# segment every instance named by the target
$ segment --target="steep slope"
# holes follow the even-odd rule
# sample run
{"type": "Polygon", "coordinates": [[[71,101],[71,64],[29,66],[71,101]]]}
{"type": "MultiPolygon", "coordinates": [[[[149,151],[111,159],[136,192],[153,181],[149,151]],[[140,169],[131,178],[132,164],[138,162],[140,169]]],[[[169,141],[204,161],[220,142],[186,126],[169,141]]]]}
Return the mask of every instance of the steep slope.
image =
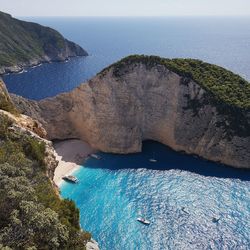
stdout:
{"type": "Polygon", "coordinates": [[[91,80],[68,93],[63,94],[37,102],[30,102],[18,97],[12,98],[22,111],[38,119],[44,126],[50,139],[80,138],[90,143],[93,147],[106,152],[124,153],[140,152],[143,140],[149,139],[158,141],[169,146],[175,150],[198,155],[207,159],[242,168],[250,168],[250,138],[249,83],[233,73],[219,67],[190,59],[177,59],[173,60],[163,59],[157,57],[133,56],[124,59],[106,69],[91,80]],[[242,101],[242,97],[247,99],[242,101]],[[235,88],[232,92],[231,88],[235,88]]]}
{"type": "Polygon", "coordinates": [[[79,211],[76,207],[73,201],[59,199],[58,191],[53,184],[54,171],[58,163],[51,142],[44,139],[46,132],[39,122],[27,116],[20,114],[11,101],[3,82],[0,82],[0,249],[83,249],[88,249],[88,244],[93,245],[90,234],[81,230],[79,224],[79,211]]]}
{"type": "Polygon", "coordinates": [[[11,100],[5,85],[1,78],[0,79],[0,109],[7,111],[11,113],[17,113],[17,111],[12,101],[11,100]]]}
{"type": "Polygon", "coordinates": [[[42,62],[58,61],[62,61],[70,57],[77,56],[86,56],[87,52],[78,45],[66,39],[58,32],[48,27],[45,27],[35,23],[27,22],[16,19],[7,14],[0,12],[0,74],[19,71],[24,67],[38,64],[42,62]]]}

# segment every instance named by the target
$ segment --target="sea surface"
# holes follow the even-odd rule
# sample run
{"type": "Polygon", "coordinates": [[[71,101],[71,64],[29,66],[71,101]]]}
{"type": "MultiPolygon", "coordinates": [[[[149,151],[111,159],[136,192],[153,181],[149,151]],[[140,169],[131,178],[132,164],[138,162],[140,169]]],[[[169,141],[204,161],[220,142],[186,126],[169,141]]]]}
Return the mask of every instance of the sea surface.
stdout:
{"type": "Polygon", "coordinates": [[[91,55],[87,57],[75,58],[66,63],[59,63],[45,64],[40,67],[30,69],[21,74],[13,74],[3,77],[6,83],[9,91],[31,99],[40,99],[70,90],[92,77],[105,67],[122,58],[131,54],[137,54],[158,55],[163,57],[174,58],[178,57],[185,58],[195,58],[220,65],[229,69],[239,74],[250,81],[250,17],[241,17],[228,18],[212,17],[208,18],[202,17],[190,18],[192,17],[146,18],[101,18],[87,17],[85,18],[22,18],[26,20],[37,22],[54,28],[61,32],[65,37],[81,45],[91,55]]]}
{"type": "Polygon", "coordinates": [[[250,250],[250,172],[227,167],[175,152],[159,143],[149,141],[144,143],[143,152],[138,154],[122,155],[99,153],[101,160],[90,159],[85,162],[82,167],[73,174],[79,179],[79,184],[72,184],[64,182],[61,187],[61,193],[63,197],[73,199],[81,211],[80,219],[81,227],[90,231],[103,250],[168,250],[198,250],[211,249],[250,250]],[[143,225],[135,219],[141,216],[151,221],[149,226],[143,225]],[[158,159],[156,163],[149,162],[150,158],[158,159]],[[220,220],[213,223],[213,218],[220,220]]]}
{"type": "MultiPolygon", "coordinates": [[[[143,153],[128,155],[101,154],[102,160],[88,159],[75,174],[81,182],[75,185],[64,182],[61,187],[61,195],[74,200],[80,210],[80,221],[82,228],[90,231],[103,250],[144,250],[215,249],[250,250],[250,172],[230,168],[189,156],[174,152],[165,146],[155,142],[144,142],[143,153]],[[146,226],[136,221],[139,216],[149,219],[151,224],[146,226]],[[150,158],[158,159],[156,163],[149,162],[150,158]],[[213,223],[213,218],[220,220],[213,223]]],[[[181,57],[196,58],[223,66],[250,80],[250,18],[218,18],[24,18],[55,28],[68,38],[79,44],[89,52],[90,56],[74,58],[67,62],[46,64],[30,69],[23,73],[4,76],[9,91],[36,100],[55,95],[72,89],[93,76],[103,68],[129,54],[152,54],[170,58],[181,57]]]]}

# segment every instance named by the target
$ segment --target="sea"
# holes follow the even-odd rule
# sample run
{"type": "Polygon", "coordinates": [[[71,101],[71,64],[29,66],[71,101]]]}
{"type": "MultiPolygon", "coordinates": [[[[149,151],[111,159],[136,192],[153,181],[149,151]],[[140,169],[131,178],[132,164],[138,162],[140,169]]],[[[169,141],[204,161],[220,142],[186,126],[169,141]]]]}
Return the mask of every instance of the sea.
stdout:
{"type": "MultiPolygon", "coordinates": [[[[250,250],[250,172],[232,168],[207,161],[197,157],[175,152],[166,146],[153,141],[145,141],[141,153],[125,155],[110,154],[99,152],[101,159],[88,158],[74,174],[79,180],[79,184],[62,183],[60,187],[62,197],[74,200],[80,210],[80,226],[91,233],[93,238],[98,241],[100,248],[106,250],[191,250],[215,249],[222,250],[250,250]],[[138,216],[151,221],[150,225],[145,225],[137,221],[138,216]],[[153,157],[157,162],[150,162],[153,157]]],[[[223,66],[250,81],[250,17],[174,17],[144,18],[140,17],[122,18],[115,17],[111,18],[94,17],[76,18],[49,18],[33,17],[24,19],[55,28],[67,38],[81,45],[89,53],[88,57],[73,58],[66,62],[45,64],[28,69],[21,73],[5,75],[4,80],[9,91],[31,99],[38,100],[70,90],[89,79],[105,67],[130,54],[156,55],[169,58],[195,58],[223,66]]]]}
{"type": "Polygon", "coordinates": [[[56,95],[61,92],[65,92],[70,90],[89,79],[104,68],[126,56],[134,54],[156,55],[169,58],[194,58],[203,60],[207,62],[220,65],[240,75],[250,81],[250,17],[233,17],[229,18],[223,17],[198,17],[194,18],[188,17],[183,18],[179,17],[174,17],[144,18],[140,17],[128,18],[120,18],[116,17],[110,18],[95,17],[75,18],[23,18],[24,20],[37,22],[46,26],[49,26],[59,31],[67,38],[79,44],[89,53],[89,57],[81,57],[72,59],[68,62],[60,63],[45,64],[39,67],[29,69],[23,73],[19,74],[11,74],[4,77],[4,79],[10,92],[13,92],[28,98],[37,100],[56,95]]]}

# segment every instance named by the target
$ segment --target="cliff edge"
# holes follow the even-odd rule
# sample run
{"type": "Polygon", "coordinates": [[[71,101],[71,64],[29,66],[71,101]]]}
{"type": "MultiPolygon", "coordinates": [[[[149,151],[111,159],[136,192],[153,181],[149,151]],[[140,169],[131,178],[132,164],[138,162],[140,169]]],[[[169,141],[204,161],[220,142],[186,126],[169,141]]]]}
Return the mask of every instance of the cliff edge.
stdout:
{"type": "Polygon", "coordinates": [[[46,132],[40,123],[30,117],[19,113],[18,109],[14,105],[3,83],[0,78],[0,191],[1,195],[0,214],[0,249],[91,249],[99,249],[98,244],[92,239],[90,234],[80,229],[79,220],[79,211],[73,201],[64,200],[59,197],[57,188],[53,182],[54,172],[58,164],[52,142],[45,139],[46,132]]]}
{"type": "Polygon", "coordinates": [[[141,151],[142,141],[147,140],[154,140],[162,143],[177,151],[183,151],[189,154],[195,154],[209,160],[240,168],[250,168],[250,138],[249,83],[240,77],[220,67],[196,60],[186,59],[164,59],[156,57],[138,56],[131,56],[109,67],[90,80],[68,93],[64,93],[52,98],[45,99],[39,102],[29,101],[19,97],[13,96],[14,103],[25,113],[39,120],[47,131],[49,139],[79,138],[87,142],[93,147],[105,152],[122,153],[132,153],[141,151]]]}

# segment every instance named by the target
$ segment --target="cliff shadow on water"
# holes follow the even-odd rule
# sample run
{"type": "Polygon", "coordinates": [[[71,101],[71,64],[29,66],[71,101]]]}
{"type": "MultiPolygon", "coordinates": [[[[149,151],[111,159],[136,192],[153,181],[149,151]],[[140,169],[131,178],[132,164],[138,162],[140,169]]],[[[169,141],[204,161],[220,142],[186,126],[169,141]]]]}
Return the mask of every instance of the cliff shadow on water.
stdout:
{"type": "Polygon", "coordinates": [[[250,181],[250,172],[249,170],[233,168],[228,166],[208,161],[193,155],[189,155],[179,152],[177,152],[166,146],[160,143],[153,141],[143,141],[142,153],[129,154],[125,155],[105,153],[100,152],[101,159],[100,160],[89,158],[84,164],[85,167],[92,168],[100,168],[112,170],[133,169],[145,168],[152,170],[170,170],[174,169],[182,171],[187,171],[208,177],[225,178],[239,179],[242,181],[250,181]],[[150,159],[154,159],[158,161],[155,162],[151,162],[150,159]]]}

